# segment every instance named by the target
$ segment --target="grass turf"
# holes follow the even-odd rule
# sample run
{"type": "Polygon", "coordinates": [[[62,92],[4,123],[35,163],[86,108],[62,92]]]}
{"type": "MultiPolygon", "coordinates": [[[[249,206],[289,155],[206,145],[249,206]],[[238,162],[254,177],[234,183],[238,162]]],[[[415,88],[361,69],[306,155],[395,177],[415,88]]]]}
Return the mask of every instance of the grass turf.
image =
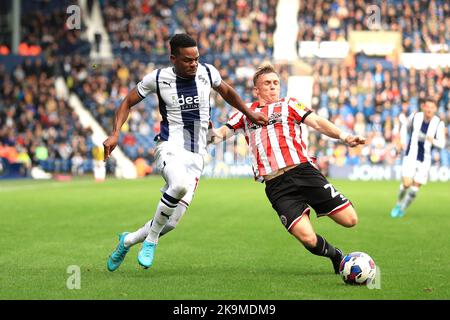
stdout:
{"type": "Polygon", "coordinates": [[[282,299],[450,299],[450,260],[448,260],[450,219],[449,183],[431,183],[422,188],[404,218],[392,219],[389,214],[397,196],[398,182],[365,182],[333,181],[336,188],[353,202],[359,215],[359,224],[353,229],[343,228],[327,218],[317,219],[312,212],[311,219],[317,233],[345,251],[364,251],[371,255],[381,270],[381,286],[379,290],[345,285],[337,275],[333,275],[331,261],[312,255],[284,230],[264,193],[264,185],[256,183],[250,179],[202,180],[193,203],[177,229],[160,240],[152,269],[144,270],[138,266],[136,258],[140,245],[132,248],[120,269],[111,274],[106,269],[106,259],[116,245],[118,232],[134,231],[152,217],[163,181],[159,176],[146,179],[130,181],[111,179],[100,185],[88,178],[69,182],[41,181],[0,181],[0,299],[282,299]],[[71,274],[66,272],[71,265],[79,266],[81,271],[81,290],[69,290],[66,285],[71,274]]]}

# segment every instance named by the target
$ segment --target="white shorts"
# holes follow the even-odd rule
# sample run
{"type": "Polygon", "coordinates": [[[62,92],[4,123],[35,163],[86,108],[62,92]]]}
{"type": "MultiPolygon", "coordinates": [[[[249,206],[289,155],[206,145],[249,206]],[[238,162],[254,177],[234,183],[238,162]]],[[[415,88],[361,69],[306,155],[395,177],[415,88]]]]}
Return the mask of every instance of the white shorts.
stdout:
{"type": "Polygon", "coordinates": [[[428,163],[417,161],[416,159],[412,159],[405,157],[402,164],[402,177],[406,177],[411,179],[416,182],[422,185],[426,184],[428,180],[428,177],[431,165],[428,163]]]}
{"type": "Polygon", "coordinates": [[[168,163],[176,163],[177,170],[177,176],[185,183],[188,190],[184,197],[179,202],[185,206],[188,207],[193,198],[204,167],[204,160],[201,154],[191,152],[181,147],[174,145],[167,141],[162,141],[157,144],[155,151],[155,159],[157,168],[166,182],[165,186],[161,190],[162,193],[166,192],[169,187],[167,176],[171,173],[164,172],[168,170],[166,167],[168,163]]]}

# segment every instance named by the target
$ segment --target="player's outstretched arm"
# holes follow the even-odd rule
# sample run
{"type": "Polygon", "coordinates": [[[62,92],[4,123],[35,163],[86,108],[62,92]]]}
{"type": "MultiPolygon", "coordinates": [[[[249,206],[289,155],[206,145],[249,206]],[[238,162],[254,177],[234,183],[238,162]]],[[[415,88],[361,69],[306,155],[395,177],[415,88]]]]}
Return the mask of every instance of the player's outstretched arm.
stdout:
{"type": "Polygon", "coordinates": [[[110,136],[103,142],[104,150],[104,161],[107,161],[110,155],[117,145],[119,137],[120,129],[127,119],[129,115],[130,109],[142,99],[137,92],[137,88],[133,88],[128,94],[121,103],[119,107],[115,112],[114,125],[113,130],[110,136]]]}
{"type": "Polygon", "coordinates": [[[365,144],[365,138],[361,136],[357,135],[355,136],[350,134],[343,131],[331,122],[324,118],[319,116],[314,113],[310,113],[304,120],[305,124],[315,129],[321,133],[326,135],[332,138],[341,140],[349,146],[354,147],[361,144],[365,144]]]}
{"type": "Polygon", "coordinates": [[[268,119],[266,115],[258,112],[255,112],[248,108],[233,88],[225,82],[221,81],[220,85],[214,88],[224,99],[226,102],[244,114],[251,121],[256,124],[261,125],[265,125],[268,123],[268,119]]]}
{"type": "Polygon", "coordinates": [[[235,134],[234,130],[230,129],[227,125],[224,125],[219,128],[210,127],[208,133],[207,143],[210,144],[217,144],[229,138],[235,134]]]}

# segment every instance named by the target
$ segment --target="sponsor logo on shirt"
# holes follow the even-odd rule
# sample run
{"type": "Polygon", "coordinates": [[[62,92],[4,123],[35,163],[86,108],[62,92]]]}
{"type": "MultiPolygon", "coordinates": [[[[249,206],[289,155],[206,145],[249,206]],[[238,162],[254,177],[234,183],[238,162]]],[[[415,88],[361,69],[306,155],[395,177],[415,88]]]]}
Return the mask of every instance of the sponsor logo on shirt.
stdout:
{"type": "Polygon", "coordinates": [[[209,82],[203,75],[199,75],[198,78],[201,82],[202,81],[204,85],[208,85],[209,83],[209,82]]]}
{"type": "MultiPolygon", "coordinates": [[[[283,114],[275,112],[277,113],[272,113],[269,118],[268,124],[266,125],[273,125],[278,122],[282,122],[282,115],[283,114]]],[[[247,119],[248,123],[248,126],[250,130],[255,130],[262,127],[261,125],[255,124],[251,122],[251,121],[247,119]]]]}
{"type": "Polygon", "coordinates": [[[172,100],[173,104],[179,107],[180,107],[181,111],[185,111],[190,110],[199,109],[200,104],[205,102],[203,96],[203,94],[194,96],[188,96],[182,95],[180,96],[176,95],[172,95],[172,100]]]}
{"type": "Polygon", "coordinates": [[[304,111],[305,110],[305,106],[300,102],[294,99],[289,99],[288,104],[291,107],[296,109],[300,111],[304,111]]]}
{"type": "Polygon", "coordinates": [[[305,107],[302,103],[298,102],[299,103],[296,103],[294,107],[299,110],[302,111],[306,108],[305,107]]]}

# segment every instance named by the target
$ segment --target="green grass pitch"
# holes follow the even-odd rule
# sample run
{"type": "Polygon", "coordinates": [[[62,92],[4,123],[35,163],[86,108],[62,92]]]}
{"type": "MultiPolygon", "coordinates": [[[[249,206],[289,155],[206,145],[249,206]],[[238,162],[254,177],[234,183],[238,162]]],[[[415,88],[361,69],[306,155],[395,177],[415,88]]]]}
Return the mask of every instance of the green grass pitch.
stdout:
{"type": "Polygon", "coordinates": [[[311,255],[282,226],[265,195],[264,186],[249,179],[202,179],[193,202],[177,229],[160,240],[152,269],[144,270],[138,266],[137,255],[140,245],[131,249],[120,269],[113,273],[106,271],[106,259],[117,244],[117,233],[124,231],[133,231],[151,218],[160,195],[159,188],[164,184],[161,177],[154,177],[135,181],[110,179],[100,185],[86,178],[69,182],[41,181],[0,181],[0,299],[222,299],[450,299],[450,275],[449,242],[450,216],[449,183],[430,183],[421,189],[416,200],[402,219],[392,219],[389,214],[397,196],[398,182],[365,182],[333,181],[335,186],[354,203],[359,215],[359,223],[355,228],[347,229],[336,224],[329,218],[316,218],[312,211],[311,219],[317,233],[345,251],[364,251],[373,257],[381,272],[381,289],[347,286],[332,271],[331,262],[327,259],[311,255]],[[67,283],[72,274],[67,272],[70,265],[80,266],[80,289],[68,290],[67,283]]]}

